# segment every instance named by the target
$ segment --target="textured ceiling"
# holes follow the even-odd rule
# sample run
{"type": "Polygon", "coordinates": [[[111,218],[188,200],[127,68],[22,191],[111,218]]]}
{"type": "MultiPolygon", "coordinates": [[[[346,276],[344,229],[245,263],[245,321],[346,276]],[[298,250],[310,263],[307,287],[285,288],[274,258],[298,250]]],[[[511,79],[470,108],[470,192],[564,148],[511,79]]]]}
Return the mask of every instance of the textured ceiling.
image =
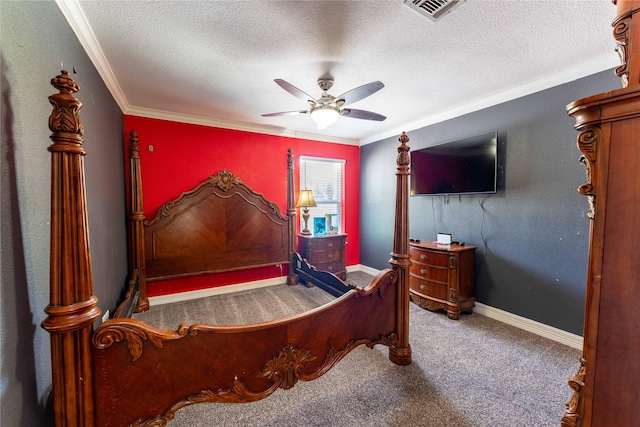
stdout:
{"type": "Polygon", "coordinates": [[[401,1],[73,1],[56,1],[125,113],[299,137],[351,143],[366,143],[545,88],[614,67],[617,63],[611,25],[616,9],[610,0],[539,1],[527,0],[469,0],[435,23],[405,5],[401,1]],[[313,96],[321,96],[315,80],[328,73],[336,80],[330,93],[336,95],[376,79],[385,83],[385,88],[352,106],[388,116],[383,123],[343,117],[323,132],[317,129],[308,115],[264,118],[263,113],[305,109],[307,104],[276,85],[273,79],[283,79],[313,96]]]}

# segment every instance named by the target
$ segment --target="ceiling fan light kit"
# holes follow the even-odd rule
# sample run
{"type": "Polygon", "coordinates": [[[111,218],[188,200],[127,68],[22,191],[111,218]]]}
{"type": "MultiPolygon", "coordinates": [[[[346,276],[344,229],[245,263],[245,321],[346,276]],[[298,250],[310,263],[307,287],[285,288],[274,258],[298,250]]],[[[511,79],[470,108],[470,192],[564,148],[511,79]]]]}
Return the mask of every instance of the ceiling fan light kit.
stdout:
{"type": "Polygon", "coordinates": [[[381,82],[375,81],[355,88],[348,91],[337,97],[331,95],[327,92],[333,85],[333,78],[319,78],[317,83],[322,91],[321,97],[316,99],[289,83],[281,79],[274,79],[278,85],[291,94],[309,103],[311,109],[307,110],[290,111],[275,113],[263,114],[262,117],[268,117],[298,114],[309,114],[320,130],[325,129],[335,123],[339,116],[365,120],[382,121],[386,119],[385,116],[365,110],[345,109],[343,107],[348,104],[354,103],[371,95],[384,87],[381,82]]]}
{"type": "Polygon", "coordinates": [[[325,106],[323,105],[315,107],[310,110],[310,114],[313,120],[317,126],[319,130],[325,129],[335,123],[340,115],[340,113],[337,108],[330,106],[325,106]]]}

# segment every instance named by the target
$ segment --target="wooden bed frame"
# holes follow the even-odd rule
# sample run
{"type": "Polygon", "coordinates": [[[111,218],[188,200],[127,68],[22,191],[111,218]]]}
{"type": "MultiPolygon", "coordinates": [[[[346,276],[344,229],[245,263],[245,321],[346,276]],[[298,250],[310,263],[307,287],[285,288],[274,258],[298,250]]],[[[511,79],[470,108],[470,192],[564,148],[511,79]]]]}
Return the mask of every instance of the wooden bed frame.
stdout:
{"type": "MultiPolygon", "coordinates": [[[[140,192],[131,193],[130,254],[130,288],[115,317],[93,330],[93,323],[102,315],[93,292],[84,177],[83,127],[79,115],[82,105],[73,95],[80,89],[65,70],[50,83],[60,92],[49,97],[54,110],[50,118],[52,166],[51,275],[50,303],[45,310],[48,315],[42,325],[51,335],[54,413],[56,426],[134,426],[165,425],[179,408],[197,402],[249,402],[265,398],[279,388],[289,389],[298,382],[316,379],[325,373],[354,348],[363,344],[369,347],[379,344],[389,346],[389,360],[400,365],[411,364],[411,350],[408,339],[409,302],[408,275],[410,265],[408,225],[409,138],[403,133],[399,140],[396,177],[397,185],[394,240],[389,269],[382,270],[367,287],[353,287],[329,273],[317,272],[294,252],[294,227],[293,186],[289,184],[287,217],[282,216],[277,207],[224,171],[162,208],[154,220],[145,223],[140,192]],[[340,296],[328,304],[300,315],[274,321],[241,326],[181,325],[175,330],[161,330],[127,316],[135,305],[139,311],[148,307],[145,291],[146,280],[232,270],[274,263],[290,263],[287,283],[295,284],[298,277],[340,296]],[[254,233],[263,247],[278,247],[276,259],[265,259],[249,252],[249,262],[241,253],[256,246],[256,241],[238,248],[236,239],[251,236],[233,222],[222,227],[213,219],[249,204],[261,225],[271,223],[266,234],[254,233]],[[194,229],[188,218],[196,217],[201,221],[205,206],[216,214],[207,216],[204,233],[213,243],[202,242],[209,250],[194,262],[165,238],[170,234],[167,223],[175,224],[178,230],[194,229]]],[[[131,182],[140,183],[137,137],[133,134],[131,182]]],[[[289,151],[289,173],[292,177],[292,155],[289,151]]]]}
{"type": "MultiPolygon", "coordinates": [[[[130,204],[129,231],[130,277],[138,276],[138,295],[135,312],[147,311],[149,307],[146,288],[148,282],[279,265],[288,265],[295,251],[296,213],[294,194],[293,153],[289,148],[287,158],[287,216],[282,215],[278,205],[252,189],[239,178],[226,169],[209,178],[193,189],[166,203],[160,208],[152,220],[147,221],[144,210],[138,135],[135,130],[130,133],[129,144],[130,174],[130,204]]],[[[289,268],[287,283],[291,285],[298,284],[295,275],[289,268]]]]}

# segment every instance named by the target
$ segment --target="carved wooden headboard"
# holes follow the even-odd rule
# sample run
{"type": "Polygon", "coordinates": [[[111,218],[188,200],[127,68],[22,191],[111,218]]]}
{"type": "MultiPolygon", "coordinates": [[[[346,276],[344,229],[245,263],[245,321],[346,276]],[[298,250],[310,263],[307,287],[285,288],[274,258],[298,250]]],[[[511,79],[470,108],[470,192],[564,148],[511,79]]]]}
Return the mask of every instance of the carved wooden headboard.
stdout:
{"type": "MultiPolygon", "coordinates": [[[[277,265],[289,264],[295,249],[295,221],[296,211],[293,202],[293,153],[288,149],[287,165],[288,173],[288,197],[287,216],[283,215],[277,205],[249,187],[241,179],[225,169],[195,187],[163,205],[152,220],[146,221],[142,204],[143,197],[140,170],[139,145],[136,132],[132,130],[130,141],[131,186],[130,245],[132,276],[137,269],[140,275],[140,294],[137,311],[147,310],[146,282],[277,265]]],[[[287,282],[292,285],[295,281],[291,272],[287,282]]]]}

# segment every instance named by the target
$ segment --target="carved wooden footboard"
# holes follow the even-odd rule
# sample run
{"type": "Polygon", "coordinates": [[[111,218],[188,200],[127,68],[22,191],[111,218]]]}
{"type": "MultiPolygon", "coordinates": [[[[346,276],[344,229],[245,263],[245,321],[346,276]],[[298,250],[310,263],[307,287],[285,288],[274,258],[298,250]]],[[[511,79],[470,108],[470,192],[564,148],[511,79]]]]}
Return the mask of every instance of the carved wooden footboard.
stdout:
{"type": "MultiPolygon", "coordinates": [[[[52,349],[53,395],[56,426],[92,426],[165,425],[181,407],[197,402],[247,402],[265,398],[279,388],[288,389],[298,382],[316,379],[325,373],[356,346],[381,344],[389,347],[389,356],[392,362],[402,365],[411,364],[411,350],[408,340],[408,313],[409,307],[408,274],[410,264],[408,246],[408,137],[402,134],[398,151],[396,214],[393,250],[390,261],[392,269],[384,270],[365,288],[341,288],[345,293],[334,301],[304,314],[275,321],[239,326],[182,325],[174,331],[159,330],[142,322],[124,317],[109,320],[92,332],[92,324],[100,314],[92,288],[84,180],[82,125],[78,113],[82,105],[71,95],[80,89],[65,71],[51,82],[61,93],[50,98],[54,108],[50,121],[53,144],[49,149],[52,153],[52,209],[51,300],[43,327],[51,333],[52,349]]],[[[131,309],[140,278],[144,278],[144,271],[133,270],[132,286],[125,302],[117,312],[124,315],[131,309]]],[[[306,280],[319,283],[327,278],[315,278],[313,269],[302,269],[306,280]]]]}
{"type": "Polygon", "coordinates": [[[259,400],[268,396],[279,388],[290,389],[300,380],[307,381],[319,378],[355,347],[362,344],[371,347],[376,344],[395,346],[398,340],[395,317],[397,302],[395,290],[397,272],[385,269],[367,288],[351,290],[335,301],[299,316],[255,325],[220,327],[204,325],[180,326],[176,331],[163,331],[132,319],[110,320],[96,330],[93,339],[93,352],[96,382],[96,420],[98,426],[149,425],[162,424],[173,417],[173,413],[185,405],[201,402],[247,402],[259,400]],[[122,402],[136,403],[123,406],[122,402]]]}

